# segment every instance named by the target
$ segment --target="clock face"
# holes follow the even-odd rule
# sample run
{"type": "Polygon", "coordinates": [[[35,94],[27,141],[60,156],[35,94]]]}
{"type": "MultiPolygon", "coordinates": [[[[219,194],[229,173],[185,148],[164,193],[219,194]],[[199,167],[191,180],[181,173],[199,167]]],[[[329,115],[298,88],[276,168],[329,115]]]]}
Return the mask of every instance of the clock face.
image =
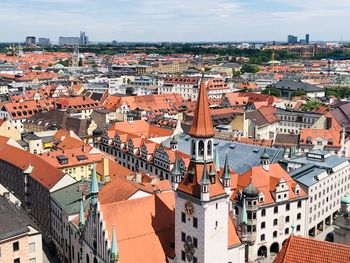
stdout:
{"type": "Polygon", "coordinates": [[[189,201],[185,203],[185,210],[188,215],[192,215],[194,212],[194,208],[193,204],[189,201]]]}

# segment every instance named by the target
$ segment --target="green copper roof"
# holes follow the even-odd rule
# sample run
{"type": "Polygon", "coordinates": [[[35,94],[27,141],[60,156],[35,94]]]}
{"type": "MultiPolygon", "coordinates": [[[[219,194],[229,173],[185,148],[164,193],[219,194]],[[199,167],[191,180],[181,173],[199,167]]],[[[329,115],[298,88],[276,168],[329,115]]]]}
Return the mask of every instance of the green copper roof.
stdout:
{"type": "Polygon", "coordinates": [[[216,171],[219,172],[220,170],[220,166],[219,155],[218,148],[218,144],[216,141],[215,146],[214,161],[216,171]]]}
{"type": "Polygon", "coordinates": [[[27,169],[22,172],[25,174],[31,174],[34,168],[30,163],[27,168],[25,168],[27,169]]]}
{"type": "Polygon", "coordinates": [[[97,199],[99,190],[98,185],[96,171],[96,165],[94,162],[93,167],[93,169],[91,179],[91,195],[92,193],[91,200],[91,204],[95,205],[97,203],[97,199]]]}
{"type": "Polygon", "coordinates": [[[115,225],[113,225],[112,240],[112,244],[111,251],[112,249],[111,253],[112,252],[111,256],[113,261],[117,261],[119,257],[118,250],[116,235],[116,232],[115,225]]]}
{"type": "Polygon", "coordinates": [[[350,196],[347,194],[341,198],[341,202],[342,204],[346,204],[349,205],[350,203],[350,196]]]}
{"type": "Polygon", "coordinates": [[[180,175],[181,173],[180,166],[180,162],[178,157],[178,153],[176,151],[175,161],[173,171],[173,175],[180,175]]]}
{"type": "Polygon", "coordinates": [[[243,197],[243,201],[242,214],[242,224],[247,224],[247,217],[246,202],[245,197],[243,197]]]}
{"type": "Polygon", "coordinates": [[[85,225],[85,221],[84,210],[83,200],[81,200],[80,203],[79,219],[80,226],[84,226],[85,225]]]}
{"type": "Polygon", "coordinates": [[[230,171],[228,161],[228,155],[226,155],[226,157],[225,161],[223,174],[222,178],[225,179],[231,179],[230,171]]]}
{"type": "Polygon", "coordinates": [[[98,186],[97,180],[96,169],[96,165],[97,164],[93,163],[93,169],[91,177],[91,193],[94,194],[98,194],[99,191],[98,186]]]}
{"type": "Polygon", "coordinates": [[[209,185],[209,181],[207,169],[206,162],[204,164],[202,177],[201,180],[201,185],[209,185]]]}
{"type": "Polygon", "coordinates": [[[270,158],[268,152],[267,154],[267,150],[265,147],[264,152],[261,156],[261,159],[269,159],[270,158]]]}

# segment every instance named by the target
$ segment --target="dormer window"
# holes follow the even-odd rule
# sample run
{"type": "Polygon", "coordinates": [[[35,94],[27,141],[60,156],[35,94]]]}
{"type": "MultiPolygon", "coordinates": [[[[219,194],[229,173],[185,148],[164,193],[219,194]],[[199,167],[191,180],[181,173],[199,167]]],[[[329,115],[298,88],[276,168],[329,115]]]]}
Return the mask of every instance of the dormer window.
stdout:
{"type": "Polygon", "coordinates": [[[259,193],[259,195],[258,199],[260,203],[264,202],[264,195],[261,191],[261,193],[259,193]]]}

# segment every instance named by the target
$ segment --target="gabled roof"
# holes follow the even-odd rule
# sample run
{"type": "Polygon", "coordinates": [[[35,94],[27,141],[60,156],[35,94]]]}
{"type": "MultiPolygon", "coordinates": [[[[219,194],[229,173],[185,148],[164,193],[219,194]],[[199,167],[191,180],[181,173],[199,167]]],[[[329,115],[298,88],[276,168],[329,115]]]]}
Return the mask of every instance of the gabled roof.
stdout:
{"type": "Polygon", "coordinates": [[[210,182],[209,187],[209,194],[210,198],[216,197],[222,195],[226,195],[223,187],[216,172],[214,163],[205,164],[201,163],[190,163],[188,170],[184,178],[178,187],[178,191],[186,193],[195,197],[200,198],[201,196],[201,183],[204,167],[207,171],[208,176],[211,170],[215,173],[215,183],[210,182]],[[191,171],[194,175],[192,180],[191,178],[191,171]]]}
{"type": "MultiPolygon", "coordinates": [[[[281,166],[277,163],[269,165],[269,170],[267,171],[261,166],[257,166],[250,169],[243,174],[238,176],[237,188],[240,192],[251,183],[258,189],[259,193],[262,192],[265,197],[264,204],[275,203],[272,193],[275,189],[281,179],[284,178],[289,188],[289,198],[291,199],[306,196],[305,192],[301,189],[299,195],[295,194],[293,190],[296,184],[296,183],[281,166]]],[[[235,191],[231,197],[233,200],[236,196],[235,191]]]]}
{"type": "Polygon", "coordinates": [[[64,177],[64,173],[40,158],[39,156],[35,155],[21,149],[8,145],[4,145],[0,150],[0,160],[3,160],[17,167],[23,171],[27,169],[30,164],[33,168],[31,175],[34,179],[45,187],[50,190],[52,188],[64,177]]]}
{"type": "Polygon", "coordinates": [[[286,241],[281,250],[273,262],[274,263],[296,263],[300,262],[315,263],[328,263],[332,262],[341,263],[346,263],[350,262],[350,246],[343,245],[314,239],[291,235],[287,241],[286,241]]]}

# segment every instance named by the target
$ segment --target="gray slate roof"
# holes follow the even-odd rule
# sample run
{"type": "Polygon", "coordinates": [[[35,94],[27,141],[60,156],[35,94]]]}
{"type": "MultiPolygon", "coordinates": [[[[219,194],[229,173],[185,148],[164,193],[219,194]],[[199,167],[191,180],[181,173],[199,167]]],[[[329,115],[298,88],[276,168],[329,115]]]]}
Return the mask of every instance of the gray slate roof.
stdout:
{"type": "Polygon", "coordinates": [[[302,184],[308,187],[318,182],[317,176],[324,172],[328,171],[325,169],[320,168],[312,164],[308,164],[306,165],[301,167],[289,173],[289,174],[293,179],[302,184]]]}
{"type": "Polygon", "coordinates": [[[25,212],[20,208],[18,208],[3,197],[0,197],[0,240],[2,240],[17,236],[28,232],[31,230],[27,227],[30,226],[38,230],[38,228],[25,212]]]}
{"type": "Polygon", "coordinates": [[[295,81],[284,79],[272,85],[276,88],[278,89],[295,91],[300,90],[302,90],[306,92],[315,92],[322,91],[322,89],[314,85],[307,83],[299,81],[295,81]]]}
{"type": "MultiPolygon", "coordinates": [[[[224,165],[226,154],[228,154],[228,159],[230,168],[236,172],[240,174],[244,173],[252,167],[259,166],[261,161],[260,158],[264,153],[265,148],[267,152],[270,157],[270,162],[273,163],[277,162],[283,158],[283,150],[275,148],[263,147],[240,143],[236,142],[232,142],[221,140],[215,140],[215,142],[218,142],[219,152],[219,158],[220,166],[223,167],[224,165]]],[[[190,140],[188,140],[189,136],[187,135],[178,135],[175,137],[178,143],[178,148],[180,151],[189,155],[190,153],[190,140]]],[[[169,147],[170,145],[171,138],[164,142],[164,145],[169,147]]]]}
{"type": "MultiPolygon", "coordinates": [[[[51,194],[52,199],[69,215],[75,214],[79,213],[80,207],[80,201],[82,197],[82,192],[78,190],[79,185],[83,185],[81,184],[87,185],[87,188],[85,194],[86,194],[86,198],[84,202],[84,210],[85,210],[89,203],[89,198],[91,182],[90,180],[83,180],[58,190],[52,193],[51,194]]],[[[100,188],[104,185],[103,184],[99,184],[99,188],[100,188]]]]}

